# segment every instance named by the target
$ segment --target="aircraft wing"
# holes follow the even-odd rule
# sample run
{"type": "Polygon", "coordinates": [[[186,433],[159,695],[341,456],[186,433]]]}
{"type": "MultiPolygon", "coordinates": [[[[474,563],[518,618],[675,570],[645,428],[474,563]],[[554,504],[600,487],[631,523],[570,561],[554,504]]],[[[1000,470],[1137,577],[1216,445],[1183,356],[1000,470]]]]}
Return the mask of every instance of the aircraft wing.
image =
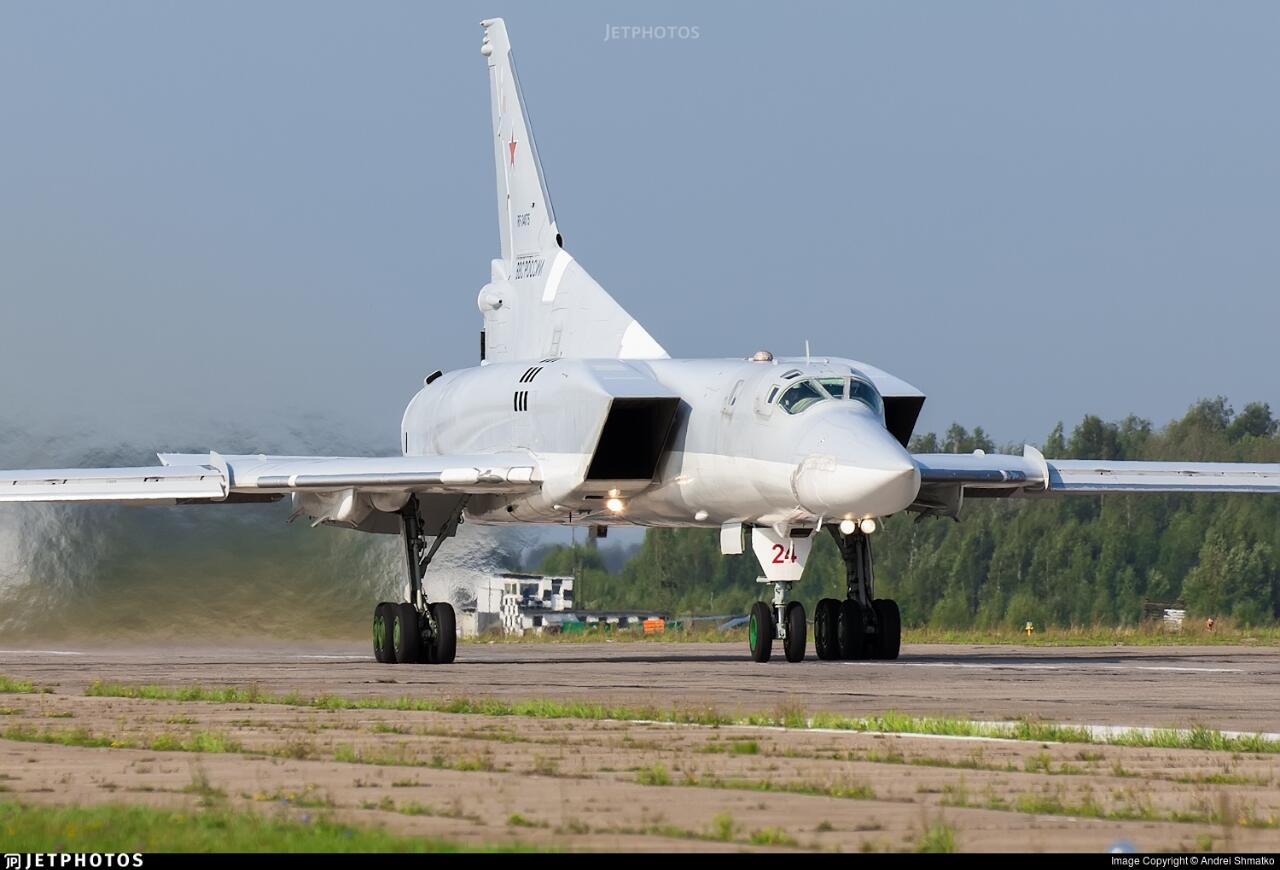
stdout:
{"type": "Polygon", "coordinates": [[[1280,464],[1079,460],[1046,460],[1040,452],[1027,444],[1022,456],[999,454],[919,454],[912,456],[921,472],[921,489],[916,503],[909,509],[926,514],[955,516],[964,497],[1039,497],[1061,494],[1175,492],[1280,493],[1280,464]]]}
{"type": "Polygon", "coordinates": [[[430,493],[455,495],[490,492],[518,492],[536,488],[541,479],[534,456],[524,451],[496,454],[377,457],[338,457],[198,454],[160,454],[161,466],[137,468],[0,470],[0,502],[48,502],[185,503],[274,500],[289,492],[324,494],[349,490],[364,494],[430,493]]]}
{"type": "Polygon", "coordinates": [[[0,502],[113,502],[172,503],[179,500],[223,500],[228,494],[228,480],[221,470],[208,465],[155,466],[154,467],[45,469],[0,471],[0,502]]]}

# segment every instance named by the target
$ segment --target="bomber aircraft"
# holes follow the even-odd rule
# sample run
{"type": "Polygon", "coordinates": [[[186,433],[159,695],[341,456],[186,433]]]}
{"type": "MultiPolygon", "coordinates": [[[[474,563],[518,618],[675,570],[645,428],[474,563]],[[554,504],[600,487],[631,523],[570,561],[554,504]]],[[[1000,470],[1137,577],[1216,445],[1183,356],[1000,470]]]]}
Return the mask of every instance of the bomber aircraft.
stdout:
{"type": "Polygon", "coordinates": [[[406,578],[403,601],[378,603],[372,621],[375,658],[386,663],[449,663],[456,657],[455,615],[449,602],[427,600],[423,578],[438,550],[462,523],[719,528],[723,554],[743,553],[747,538],[773,596],[750,609],[749,646],[754,661],[768,662],[776,638],[791,663],[806,657],[807,622],[804,606],[789,598],[818,534],[832,534],[846,565],[847,596],[817,601],[812,624],[819,659],[898,658],[901,616],[894,600],[875,597],[870,541],[883,518],[909,510],[923,517],[958,517],[964,498],[1044,497],[1103,492],[1280,492],[1280,464],[1048,460],[1030,445],[1020,455],[912,455],[906,448],[926,396],[905,381],[864,362],[838,357],[780,357],[761,349],[742,359],[674,359],[565,250],[535,145],[503,20],[481,22],[490,87],[500,249],[477,299],[483,319],[478,366],[428,374],[403,414],[398,455],[380,458],[161,453],[156,467],[0,471],[0,501],[204,504],[274,501],[290,495],[295,512],[320,524],[401,536],[406,578]]]}

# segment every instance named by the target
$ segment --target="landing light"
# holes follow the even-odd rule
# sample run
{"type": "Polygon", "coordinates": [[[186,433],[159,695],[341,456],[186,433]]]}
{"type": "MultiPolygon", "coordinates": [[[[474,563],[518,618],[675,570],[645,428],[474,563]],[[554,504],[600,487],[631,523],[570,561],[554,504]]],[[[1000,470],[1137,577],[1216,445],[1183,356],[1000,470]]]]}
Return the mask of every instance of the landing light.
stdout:
{"type": "Polygon", "coordinates": [[[875,520],[871,518],[867,518],[862,520],[859,527],[862,532],[867,535],[873,534],[877,528],[877,524],[875,520]]]}
{"type": "Polygon", "coordinates": [[[617,497],[611,497],[606,501],[605,505],[608,510],[613,513],[620,513],[624,508],[624,503],[622,499],[617,497]]]}
{"type": "Polygon", "coordinates": [[[842,534],[847,536],[853,534],[857,528],[857,524],[852,519],[845,519],[840,522],[839,529],[842,534]]]}

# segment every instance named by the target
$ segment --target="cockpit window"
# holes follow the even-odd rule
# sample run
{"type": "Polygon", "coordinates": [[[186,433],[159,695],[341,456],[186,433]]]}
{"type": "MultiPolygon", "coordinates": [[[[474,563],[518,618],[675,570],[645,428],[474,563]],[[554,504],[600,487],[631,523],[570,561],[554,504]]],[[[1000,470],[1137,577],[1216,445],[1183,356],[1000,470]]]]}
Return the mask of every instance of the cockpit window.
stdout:
{"type": "Polygon", "coordinates": [[[791,386],[784,392],[778,401],[779,406],[789,414],[796,414],[800,413],[812,405],[829,397],[825,390],[819,388],[813,381],[805,380],[791,386]]]}
{"type": "MultiPolygon", "coordinates": [[[[843,400],[855,400],[862,403],[883,420],[884,416],[883,400],[875,386],[864,376],[855,372],[852,377],[842,376],[812,377],[797,381],[785,388],[777,399],[777,404],[789,414],[799,414],[816,403],[830,399],[843,400]]],[[[769,402],[778,394],[776,385],[769,395],[769,402]]]]}
{"type": "Polygon", "coordinates": [[[883,419],[884,415],[884,406],[881,396],[872,384],[859,378],[855,377],[849,380],[849,397],[862,402],[869,406],[875,413],[883,419]]]}
{"type": "Polygon", "coordinates": [[[845,398],[845,378],[820,378],[817,382],[828,392],[830,396],[837,399],[841,399],[845,398]]]}

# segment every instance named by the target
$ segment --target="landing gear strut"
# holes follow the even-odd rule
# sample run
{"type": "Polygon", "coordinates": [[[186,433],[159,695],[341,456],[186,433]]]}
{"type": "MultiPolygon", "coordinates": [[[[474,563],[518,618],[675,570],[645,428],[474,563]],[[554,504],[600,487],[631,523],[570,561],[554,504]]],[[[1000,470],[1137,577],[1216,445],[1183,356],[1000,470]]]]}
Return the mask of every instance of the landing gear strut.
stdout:
{"type": "Polygon", "coordinates": [[[819,659],[897,659],[900,651],[901,625],[899,607],[893,599],[874,599],[874,579],[869,539],[861,530],[845,536],[836,526],[829,526],[845,563],[847,591],[845,600],[823,599],[818,603],[815,613],[815,640],[819,659]]]}
{"type": "Polygon", "coordinates": [[[455,613],[448,602],[427,603],[423,581],[424,573],[445,539],[455,535],[461,520],[465,498],[449,514],[428,545],[419,503],[416,496],[412,496],[400,511],[408,587],[408,601],[399,603],[382,602],[375,609],[373,623],[373,640],[375,660],[385,663],[452,663],[456,653],[455,613]]]}

